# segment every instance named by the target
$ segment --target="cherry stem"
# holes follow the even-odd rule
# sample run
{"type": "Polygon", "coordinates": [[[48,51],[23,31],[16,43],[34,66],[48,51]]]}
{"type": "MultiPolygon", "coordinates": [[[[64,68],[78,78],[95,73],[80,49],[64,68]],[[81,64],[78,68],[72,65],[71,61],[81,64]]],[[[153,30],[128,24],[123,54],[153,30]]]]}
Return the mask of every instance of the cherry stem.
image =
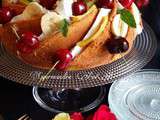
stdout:
{"type": "Polygon", "coordinates": [[[43,82],[46,78],[47,80],[47,78],[52,71],[53,71],[56,66],[60,61],[57,61],[47,73],[46,75],[41,77],[40,80],[40,82],[43,82]]]}
{"type": "Polygon", "coordinates": [[[20,39],[20,38],[17,32],[16,27],[17,26],[13,25],[11,26],[12,30],[16,36],[19,41],[20,39]]]}

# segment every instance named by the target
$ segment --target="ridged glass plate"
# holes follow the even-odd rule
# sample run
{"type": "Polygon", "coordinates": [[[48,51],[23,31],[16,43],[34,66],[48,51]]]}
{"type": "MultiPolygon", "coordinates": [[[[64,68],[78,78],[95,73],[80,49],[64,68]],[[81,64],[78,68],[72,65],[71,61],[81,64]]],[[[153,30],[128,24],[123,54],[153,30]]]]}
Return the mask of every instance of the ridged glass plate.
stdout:
{"type": "Polygon", "coordinates": [[[144,22],[144,29],[142,34],[138,36],[137,37],[135,41],[132,49],[125,57],[118,60],[110,64],[105,65],[91,69],[78,71],[74,71],[60,72],[55,70],[49,75],[47,80],[43,81],[40,81],[40,78],[45,75],[46,75],[47,71],[42,69],[35,68],[20,61],[20,60],[6,52],[6,51],[2,44],[1,43],[0,50],[0,76],[2,76],[13,81],[23,84],[33,86],[56,89],[60,89],[64,88],[68,89],[79,88],[86,88],[90,87],[101,86],[112,82],[116,79],[118,78],[134,72],[142,68],[143,67],[151,60],[155,53],[157,47],[157,43],[155,35],[151,28],[144,22]]]}
{"type": "Polygon", "coordinates": [[[149,70],[142,70],[136,73],[120,79],[120,80],[115,81],[112,85],[110,89],[109,96],[109,105],[112,111],[113,112],[114,112],[118,120],[160,120],[160,70],[152,70],[147,69],[149,70]]]}

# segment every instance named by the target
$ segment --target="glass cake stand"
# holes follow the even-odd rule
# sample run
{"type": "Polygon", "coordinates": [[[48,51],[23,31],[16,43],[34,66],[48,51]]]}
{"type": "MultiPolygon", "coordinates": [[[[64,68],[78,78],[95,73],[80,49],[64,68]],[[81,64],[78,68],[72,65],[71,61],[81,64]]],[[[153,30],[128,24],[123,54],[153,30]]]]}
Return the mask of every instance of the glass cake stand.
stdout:
{"type": "Polygon", "coordinates": [[[78,111],[84,112],[94,108],[100,104],[104,97],[106,91],[104,87],[96,87],[98,86],[102,86],[106,84],[110,83],[114,81],[118,78],[128,75],[140,69],[146,65],[152,58],[156,52],[157,44],[156,38],[152,30],[149,25],[144,22],[144,28],[143,33],[138,36],[135,41],[131,51],[127,55],[120,59],[110,64],[105,65],[91,69],[86,70],[72,71],[68,71],[62,72],[54,70],[48,77],[45,81],[40,81],[41,77],[47,74],[48,71],[41,69],[35,68],[31,66],[24,63],[15,57],[9,54],[5,49],[1,42],[0,49],[0,76],[2,76],[13,81],[26,85],[34,86],[33,89],[33,94],[34,98],[39,105],[45,109],[54,112],[59,112],[63,111],[67,112],[78,111]]]}

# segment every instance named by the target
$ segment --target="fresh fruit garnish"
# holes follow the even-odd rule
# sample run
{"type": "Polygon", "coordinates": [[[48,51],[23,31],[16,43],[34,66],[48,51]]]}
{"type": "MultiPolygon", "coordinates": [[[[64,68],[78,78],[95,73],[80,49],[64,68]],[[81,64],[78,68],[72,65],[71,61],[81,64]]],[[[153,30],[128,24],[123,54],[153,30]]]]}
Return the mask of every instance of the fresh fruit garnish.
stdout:
{"type": "Polygon", "coordinates": [[[52,120],[71,120],[70,117],[71,116],[67,113],[60,113],[56,115],[52,120]]]}
{"type": "Polygon", "coordinates": [[[53,10],[53,7],[57,0],[39,0],[40,4],[47,9],[51,10],[52,8],[53,10]]]}
{"type": "Polygon", "coordinates": [[[81,0],[80,1],[74,2],[72,5],[72,9],[73,15],[77,16],[80,15],[85,14],[83,13],[87,12],[87,7],[86,3],[81,0]]]}
{"type": "Polygon", "coordinates": [[[126,36],[128,32],[128,26],[125,22],[121,20],[120,15],[121,14],[118,14],[114,16],[111,26],[112,33],[117,37],[126,37],[126,36]],[[120,27],[117,27],[118,26],[120,27]]]}
{"type": "Polygon", "coordinates": [[[129,48],[129,44],[127,40],[124,38],[117,38],[119,39],[114,39],[110,40],[106,43],[107,49],[108,49],[110,53],[114,54],[126,52],[129,48]]]}
{"type": "Polygon", "coordinates": [[[119,0],[119,1],[122,5],[122,6],[126,8],[130,8],[130,7],[135,0],[119,0]]]}
{"type": "Polygon", "coordinates": [[[55,12],[47,12],[46,14],[42,16],[41,21],[41,27],[42,31],[45,35],[53,33],[56,29],[57,31],[57,27],[59,27],[59,23],[62,21],[63,21],[64,18],[55,12]]]}
{"type": "Polygon", "coordinates": [[[75,22],[79,21],[89,14],[96,9],[96,6],[94,5],[90,8],[89,8],[87,12],[82,15],[76,16],[71,16],[71,22],[75,22]]]}
{"type": "Polygon", "coordinates": [[[102,19],[101,24],[98,30],[96,31],[94,31],[96,32],[92,34],[94,35],[92,35],[87,39],[85,39],[81,41],[78,43],[77,44],[81,47],[85,47],[86,46],[91,42],[97,38],[104,30],[108,22],[108,17],[107,16],[103,18],[102,19]]]}
{"type": "Polygon", "coordinates": [[[17,44],[17,48],[20,52],[25,53],[31,53],[34,49],[38,48],[39,44],[39,40],[38,37],[31,32],[25,32],[25,34],[24,32],[20,38],[20,40],[18,40],[17,44]]]}
{"type": "Polygon", "coordinates": [[[28,54],[32,53],[33,49],[32,48],[28,46],[24,43],[20,41],[18,42],[17,42],[16,46],[19,52],[20,51],[22,53],[28,54]]]}
{"type": "Polygon", "coordinates": [[[61,70],[65,70],[69,63],[72,59],[72,55],[70,51],[67,49],[61,49],[57,51],[55,57],[57,60],[58,61],[60,62],[56,65],[56,69],[61,70]]]}
{"type": "Polygon", "coordinates": [[[16,16],[10,21],[13,22],[21,20],[28,20],[33,18],[34,17],[38,17],[39,15],[39,17],[43,15],[45,12],[46,14],[46,10],[37,2],[32,2],[27,5],[29,6],[26,6],[22,14],[16,16]]]}
{"type": "Polygon", "coordinates": [[[136,28],[137,34],[141,34],[143,29],[142,24],[141,15],[139,10],[135,3],[133,3],[130,10],[131,10],[135,20],[136,24],[136,28]]]}
{"type": "Polygon", "coordinates": [[[32,48],[37,48],[39,45],[39,40],[37,36],[31,32],[25,32],[24,34],[23,32],[21,39],[26,45],[31,47],[32,48]]]}
{"type": "Polygon", "coordinates": [[[100,8],[107,8],[112,9],[114,6],[114,0],[98,0],[97,2],[97,6],[100,8]]]}
{"type": "Polygon", "coordinates": [[[139,9],[141,9],[143,7],[147,6],[150,2],[150,0],[136,0],[135,2],[139,9]]]}
{"type": "Polygon", "coordinates": [[[0,24],[4,24],[8,22],[13,18],[13,14],[14,14],[9,8],[5,7],[1,8],[0,9],[0,24]]]}
{"type": "Polygon", "coordinates": [[[134,17],[131,13],[131,12],[125,9],[120,9],[122,10],[118,10],[117,13],[120,14],[120,18],[127,24],[131,27],[136,28],[136,22],[134,17]]]}

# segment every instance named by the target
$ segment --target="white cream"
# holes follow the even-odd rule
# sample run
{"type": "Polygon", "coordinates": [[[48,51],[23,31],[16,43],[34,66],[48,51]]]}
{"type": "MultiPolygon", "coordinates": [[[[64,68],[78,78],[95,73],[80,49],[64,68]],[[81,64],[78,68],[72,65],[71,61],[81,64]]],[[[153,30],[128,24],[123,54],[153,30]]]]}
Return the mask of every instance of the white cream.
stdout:
{"type": "Polygon", "coordinates": [[[38,2],[33,2],[29,3],[29,4],[25,9],[22,14],[16,16],[12,18],[11,22],[15,22],[21,20],[28,20],[35,16],[43,14],[47,12],[47,10],[41,6],[38,2]]]}
{"type": "Polygon", "coordinates": [[[58,0],[56,3],[57,6],[54,11],[55,11],[60,15],[67,19],[68,21],[73,14],[72,13],[72,5],[74,1],[75,0],[58,0]]]}

